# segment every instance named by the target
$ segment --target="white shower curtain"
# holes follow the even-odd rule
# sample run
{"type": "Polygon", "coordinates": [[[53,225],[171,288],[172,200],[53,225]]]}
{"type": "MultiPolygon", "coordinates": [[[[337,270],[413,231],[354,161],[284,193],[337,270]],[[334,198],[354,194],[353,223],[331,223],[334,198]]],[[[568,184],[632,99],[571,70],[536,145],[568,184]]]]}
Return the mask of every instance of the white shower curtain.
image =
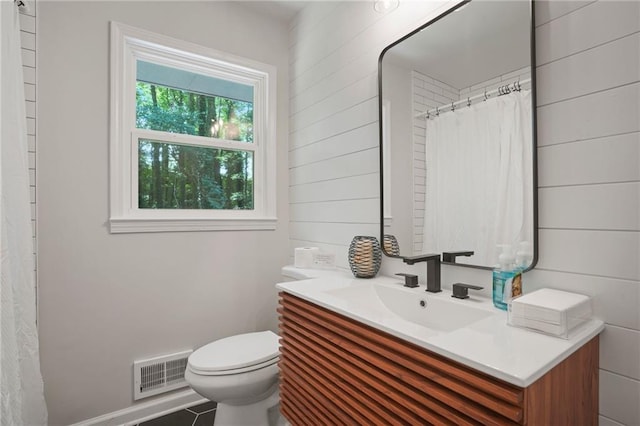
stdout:
{"type": "Polygon", "coordinates": [[[0,36],[1,42],[0,83],[0,237],[1,242],[0,277],[0,426],[28,425],[32,426],[47,425],[47,412],[43,392],[43,384],[40,371],[38,338],[36,324],[36,300],[29,187],[27,133],[23,78],[21,60],[18,8],[13,1],[0,0],[0,36]]]}
{"type": "Polygon", "coordinates": [[[461,263],[493,265],[497,259],[496,245],[509,244],[516,248],[519,242],[531,242],[533,237],[533,211],[531,100],[530,90],[498,97],[450,112],[443,113],[437,118],[427,120],[426,133],[426,190],[423,234],[423,252],[438,253],[445,251],[475,251],[474,257],[456,259],[461,263]]]}

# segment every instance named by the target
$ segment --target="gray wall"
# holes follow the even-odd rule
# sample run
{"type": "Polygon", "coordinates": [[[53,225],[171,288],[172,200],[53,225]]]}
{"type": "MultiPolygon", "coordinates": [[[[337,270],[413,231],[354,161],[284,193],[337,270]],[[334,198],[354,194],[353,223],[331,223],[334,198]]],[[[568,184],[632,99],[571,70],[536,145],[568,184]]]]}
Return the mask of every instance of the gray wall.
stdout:
{"type": "Polygon", "coordinates": [[[277,296],[273,285],[280,280],[280,269],[287,261],[288,216],[286,183],[288,94],[287,25],[250,12],[238,4],[215,2],[38,2],[38,182],[40,330],[42,369],[51,425],[68,424],[132,406],[132,364],[134,360],[196,347],[227,335],[269,328],[275,330],[277,296]],[[109,235],[108,229],[109,20],[116,21],[274,65],[278,68],[278,164],[285,173],[278,173],[278,225],[276,231],[208,232],[109,235]]]}
{"type": "MultiPolygon", "coordinates": [[[[640,243],[640,3],[635,1],[538,1],[536,15],[539,138],[540,258],[537,269],[525,275],[525,291],[547,286],[594,295],[596,312],[608,324],[601,337],[600,380],[600,424],[640,425],[640,243]]],[[[291,27],[290,70],[291,77],[290,192],[291,230],[290,248],[303,245],[316,245],[335,252],[341,265],[346,267],[347,249],[352,236],[361,234],[378,235],[377,89],[376,82],[378,55],[386,45],[442,12],[438,2],[400,2],[399,8],[385,16],[374,13],[371,2],[313,2],[303,10],[291,27]]],[[[485,295],[490,295],[491,273],[447,266],[442,273],[446,287],[459,280],[486,286],[485,295]]],[[[410,271],[425,275],[424,264],[410,267],[391,259],[383,260],[383,274],[410,271]]]]}

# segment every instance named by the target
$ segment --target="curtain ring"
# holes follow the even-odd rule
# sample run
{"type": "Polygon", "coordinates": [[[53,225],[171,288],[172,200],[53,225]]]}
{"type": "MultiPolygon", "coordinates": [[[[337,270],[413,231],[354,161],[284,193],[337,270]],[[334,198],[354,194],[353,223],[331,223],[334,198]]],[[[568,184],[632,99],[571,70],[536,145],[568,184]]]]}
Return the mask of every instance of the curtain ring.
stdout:
{"type": "Polygon", "coordinates": [[[484,101],[487,101],[488,97],[487,96],[487,92],[485,88],[484,93],[484,101]]]}
{"type": "Polygon", "coordinates": [[[452,102],[451,105],[451,111],[454,112],[455,110],[454,102],[452,102]]]}
{"type": "Polygon", "coordinates": [[[439,116],[439,107],[436,107],[436,116],[439,116]]]}
{"type": "Polygon", "coordinates": [[[471,106],[471,102],[469,97],[468,96],[467,102],[467,106],[469,107],[471,106]]]}

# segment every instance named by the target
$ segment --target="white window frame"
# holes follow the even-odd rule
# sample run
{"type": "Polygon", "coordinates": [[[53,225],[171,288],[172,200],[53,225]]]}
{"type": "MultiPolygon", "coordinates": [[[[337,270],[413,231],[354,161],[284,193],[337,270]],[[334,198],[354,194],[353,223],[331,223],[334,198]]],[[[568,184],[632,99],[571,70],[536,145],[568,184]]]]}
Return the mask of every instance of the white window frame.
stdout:
{"type": "Polygon", "coordinates": [[[110,154],[110,233],[186,231],[244,230],[272,230],[276,228],[276,67],[111,21],[110,154]],[[253,143],[239,142],[136,128],[136,60],[142,60],[253,86],[254,92],[254,104],[253,143]],[[227,149],[237,149],[253,152],[254,210],[146,209],[138,209],[138,141],[140,137],[166,143],[176,143],[227,149]]]}

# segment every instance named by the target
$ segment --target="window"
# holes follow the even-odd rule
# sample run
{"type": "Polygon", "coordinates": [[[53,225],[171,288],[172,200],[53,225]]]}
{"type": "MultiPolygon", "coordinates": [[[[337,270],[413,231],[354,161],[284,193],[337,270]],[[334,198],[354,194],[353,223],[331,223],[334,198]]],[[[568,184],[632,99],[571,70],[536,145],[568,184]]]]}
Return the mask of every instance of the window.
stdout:
{"type": "Polygon", "coordinates": [[[110,186],[111,203],[110,228],[112,233],[211,230],[275,229],[275,69],[271,66],[112,22],[111,27],[111,95],[110,186]]]}

